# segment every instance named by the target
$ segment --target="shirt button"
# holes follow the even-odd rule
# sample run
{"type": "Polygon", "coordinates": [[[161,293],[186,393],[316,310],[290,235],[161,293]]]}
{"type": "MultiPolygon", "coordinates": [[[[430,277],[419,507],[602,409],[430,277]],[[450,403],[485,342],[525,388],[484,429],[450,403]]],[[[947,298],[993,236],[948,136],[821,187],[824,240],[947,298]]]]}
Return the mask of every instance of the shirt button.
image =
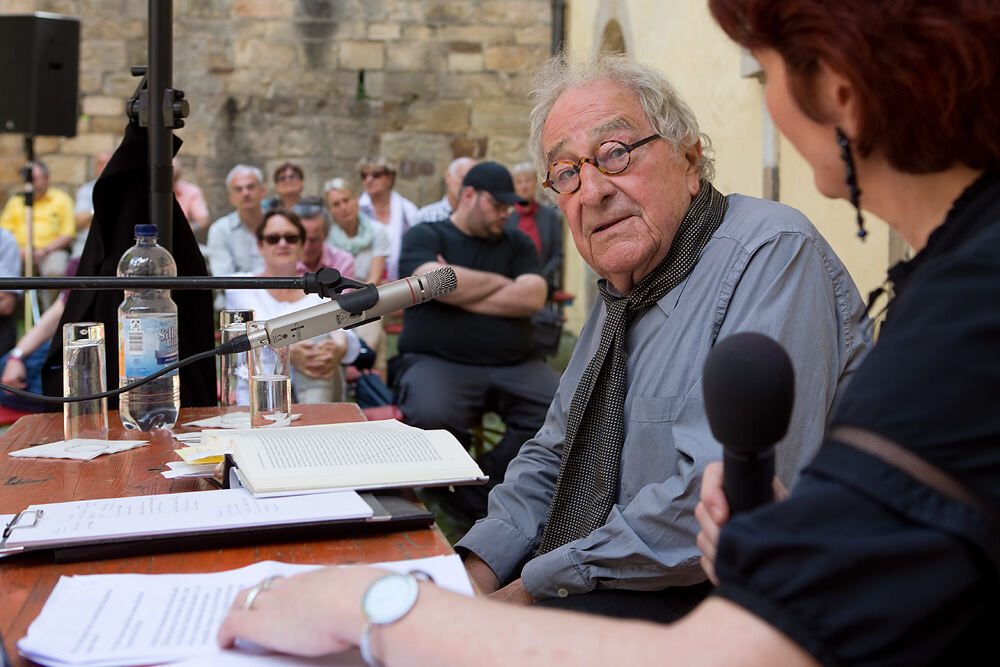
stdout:
{"type": "Polygon", "coordinates": [[[561,598],[566,598],[569,594],[569,592],[564,588],[559,588],[557,591],[557,595],[561,598]]]}

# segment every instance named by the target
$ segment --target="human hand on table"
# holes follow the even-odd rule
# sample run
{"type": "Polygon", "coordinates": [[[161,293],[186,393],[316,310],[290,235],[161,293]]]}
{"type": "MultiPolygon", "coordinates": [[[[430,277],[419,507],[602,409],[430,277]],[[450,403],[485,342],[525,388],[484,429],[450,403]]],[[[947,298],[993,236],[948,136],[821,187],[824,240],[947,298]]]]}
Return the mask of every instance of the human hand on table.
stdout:
{"type": "Polygon", "coordinates": [[[0,383],[19,389],[27,389],[26,376],[26,369],[23,361],[12,357],[8,357],[0,377],[0,383]]]}
{"type": "Polygon", "coordinates": [[[372,582],[386,574],[384,570],[361,567],[342,568],[330,567],[286,578],[277,578],[255,595],[249,608],[245,608],[247,597],[253,589],[245,590],[238,595],[218,631],[217,640],[221,647],[230,649],[238,638],[249,640],[261,646],[284,653],[307,656],[319,656],[343,651],[357,645],[367,620],[361,606],[362,597],[372,582]]]}
{"type": "MultiPolygon", "coordinates": [[[[696,542],[702,553],[701,564],[704,571],[713,584],[719,585],[714,568],[721,526],[729,519],[730,513],[729,505],[723,489],[723,464],[718,460],[707,465],[703,473],[700,494],[700,500],[695,509],[695,516],[701,527],[696,542]]],[[[784,500],[790,494],[776,476],[772,482],[775,500],[784,500]]]]}
{"type": "Polygon", "coordinates": [[[291,355],[292,364],[307,375],[316,378],[327,378],[332,377],[340,363],[347,349],[347,339],[345,334],[341,331],[332,332],[327,338],[317,342],[311,340],[303,341],[292,346],[291,355]]]}

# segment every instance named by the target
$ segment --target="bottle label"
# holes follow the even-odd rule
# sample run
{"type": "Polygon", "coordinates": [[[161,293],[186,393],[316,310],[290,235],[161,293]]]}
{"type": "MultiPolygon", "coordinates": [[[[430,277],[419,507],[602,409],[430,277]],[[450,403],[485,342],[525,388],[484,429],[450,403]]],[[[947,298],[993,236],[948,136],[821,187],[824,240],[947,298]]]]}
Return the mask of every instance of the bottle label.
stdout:
{"type": "MultiPolygon", "coordinates": [[[[135,318],[121,317],[119,321],[119,376],[133,378],[147,376],[178,360],[178,335],[176,318],[135,318]]],[[[177,374],[176,369],[166,376],[177,374]]]]}

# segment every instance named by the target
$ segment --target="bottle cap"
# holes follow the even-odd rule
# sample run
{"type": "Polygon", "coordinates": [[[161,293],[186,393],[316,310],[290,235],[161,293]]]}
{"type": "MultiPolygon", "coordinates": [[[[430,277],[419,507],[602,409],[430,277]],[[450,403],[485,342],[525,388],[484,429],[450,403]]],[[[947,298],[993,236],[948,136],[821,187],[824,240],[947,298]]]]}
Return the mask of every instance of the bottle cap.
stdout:
{"type": "Polygon", "coordinates": [[[135,237],[157,237],[157,224],[139,224],[135,226],[135,237]]]}

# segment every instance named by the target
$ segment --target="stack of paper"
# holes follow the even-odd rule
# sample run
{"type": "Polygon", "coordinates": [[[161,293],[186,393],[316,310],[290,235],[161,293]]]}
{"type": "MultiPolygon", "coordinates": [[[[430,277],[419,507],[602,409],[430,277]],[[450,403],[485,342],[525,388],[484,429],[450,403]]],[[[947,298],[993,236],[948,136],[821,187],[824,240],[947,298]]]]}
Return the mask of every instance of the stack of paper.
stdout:
{"type": "MultiPolygon", "coordinates": [[[[16,645],[22,655],[38,663],[55,667],[71,666],[110,667],[160,663],[214,655],[217,650],[216,637],[218,628],[239,592],[271,576],[290,576],[320,567],[264,561],[240,569],[217,573],[148,575],[132,574],[82,575],[60,578],[42,611],[16,645]]],[[[376,564],[381,568],[402,572],[418,569],[431,575],[439,586],[470,596],[473,592],[463,566],[456,555],[376,564]]]]}

